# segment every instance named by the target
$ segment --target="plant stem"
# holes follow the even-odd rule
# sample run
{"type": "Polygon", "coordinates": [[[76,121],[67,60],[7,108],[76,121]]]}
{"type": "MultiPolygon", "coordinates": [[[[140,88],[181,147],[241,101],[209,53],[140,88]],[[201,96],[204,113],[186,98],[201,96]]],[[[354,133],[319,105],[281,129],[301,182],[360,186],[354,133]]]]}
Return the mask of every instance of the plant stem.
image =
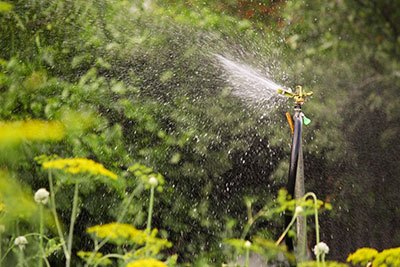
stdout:
{"type": "Polygon", "coordinates": [[[15,246],[14,241],[13,243],[12,239],[10,239],[10,243],[8,245],[8,249],[5,251],[4,256],[2,253],[2,257],[0,261],[2,262],[7,256],[10,251],[11,253],[11,251],[15,246]]]}
{"type": "Polygon", "coordinates": [[[44,266],[43,265],[43,258],[45,257],[44,253],[43,242],[44,229],[43,218],[43,204],[41,203],[39,203],[40,222],[39,235],[40,233],[39,240],[39,245],[41,257],[40,255],[38,265],[40,267],[44,266]]]}
{"type": "Polygon", "coordinates": [[[63,233],[61,227],[58,217],[56,209],[55,198],[55,192],[53,184],[52,175],[51,171],[49,170],[48,174],[50,191],[50,201],[51,211],[52,211],[56,226],[57,230],[63,249],[64,254],[66,259],[70,258],[63,233]]]}
{"type": "Polygon", "coordinates": [[[241,237],[241,239],[245,239],[252,226],[259,218],[263,216],[266,217],[270,215],[263,207],[257,214],[253,216],[249,216],[248,214],[248,218],[249,218],[245,226],[244,227],[241,237]]]}
{"type": "Polygon", "coordinates": [[[245,261],[245,267],[249,267],[249,261],[250,249],[248,248],[246,248],[245,261]]]}
{"type": "MultiPolygon", "coordinates": [[[[317,198],[314,192],[309,192],[303,196],[304,200],[306,200],[310,195],[313,199],[314,203],[315,223],[316,240],[316,244],[319,244],[320,242],[319,224],[318,213],[318,207],[317,198]]],[[[318,253],[316,254],[317,266],[320,266],[320,256],[318,253]]]]}
{"type": "Polygon", "coordinates": [[[51,267],[51,266],[48,260],[46,259],[48,258],[43,259],[45,260],[46,266],[47,267],[51,267]]]}
{"type": "Polygon", "coordinates": [[[23,267],[24,265],[24,253],[23,249],[19,249],[18,258],[18,265],[16,266],[20,266],[23,267]]]}
{"type": "MultiPolygon", "coordinates": [[[[102,240],[103,241],[99,243],[101,244],[97,244],[97,241],[95,241],[95,245],[94,250],[93,250],[91,255],[87,261],[88,262],[84,265],[86,266],[90,266],[97,252],[108,242],[109,238],[107,236],[106,238],[102,240]]],[[[133,191],[130,195],[128,200],[121,213],[117,220],[117,223],[121,222],[126,214],[129,206],[134,196],[133,191]]]]}
{"type": "Polygon", "coordinates": [[[150,193],[150,199],[149,204],[148,215],[146,231],[147,231],[149,235],[151,231],[152,214],[153,212],[154,198],[154,186],[151,186],[150,193]]]}
{"type": "Polygon", "coordinates": [[[68,255],[70,255],[70,257],[66,259],[66,267],[70,267],[71,261],[72,246],[74,227],[77,215],[77,210],[78,202],[79,194],[78,196],[79,190],[79,182],[75,183],[74,193],[72,210],[71,215],[70,221],[70,225],[68,239],[67,243],[68,255]]]}
{"type": "Polygon", "coordinates": [[[0,231],[0,267],[2,267],[2,234],[0,231]]]}
{"type": "Polygon", "coordinates": [[[295,213],[294,214],[289,224],[279,238],[276,242],[275,244],[278,245],[280,244],[290,229],[294,223],[298,215],[299,214],[295,213]]]}
{"type": "Polygon", "coordinates": [[[255,220],[253,218],[252,211],[252,207],[251,202],[248,204],[246,204],[247,210],[247,217],[248,219],[245,226],[244,227],[241,237],[241,239],[245,239],[251,227],[255,220]]]}
{"type": "Polygon", "coordinates": [[[109,258],[112,258],[121,259],[125,261],[126,261],[126,259],[123,255],[117,254],[108,254],[104,256],[99,259],[97,263],[95,263],[94,267],[96,267],[100,264],[102,260],[109,258]]]}
{"type": "MultiPolygon", "coordinates": [[[[148,212],[148,217],[146,231],[148,236],[150,236],[151,232],[152,215],[153,211],[154,199],[154,190],[155,186],[151,186],[150,193],[149,207],[148,212]]],[[[149,251],[147,247],[147,244],[148,240],[146,240],[146,256],[149,256],[149,251]]]]}

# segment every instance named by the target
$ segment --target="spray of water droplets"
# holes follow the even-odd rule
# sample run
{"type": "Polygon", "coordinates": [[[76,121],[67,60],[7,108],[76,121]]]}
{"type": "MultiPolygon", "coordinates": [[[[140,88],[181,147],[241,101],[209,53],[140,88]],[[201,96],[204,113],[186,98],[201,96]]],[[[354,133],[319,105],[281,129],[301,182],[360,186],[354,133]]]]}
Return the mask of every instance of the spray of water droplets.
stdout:
{"type": "Polygon", "coordinates": [[[219,63],[224,69],[227,81],[232,85],[232,94],[244,100],[252,105],[259,104],[265,107],[270,107],[274,106],[283,99],[277,92],[278,89],[285,89],[285,87],[278,84],[261,74],[253,68],[245,64],[233,61],[219,54],[214,54],[219,63]]]}

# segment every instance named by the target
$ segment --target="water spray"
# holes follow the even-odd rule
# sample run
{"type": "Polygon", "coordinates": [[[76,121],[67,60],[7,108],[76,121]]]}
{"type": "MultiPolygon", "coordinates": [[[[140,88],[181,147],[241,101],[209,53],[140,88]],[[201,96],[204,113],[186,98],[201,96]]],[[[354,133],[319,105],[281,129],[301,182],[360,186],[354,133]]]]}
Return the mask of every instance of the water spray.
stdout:
{"type": "MultiPolygon", "coordinates": [[[[295,103],[293,117],[287,111],[286,116],[293,136],[292,141],[289,172],[287,186],[288,195],[289,194],[295,199],[299,199],[303,197],[305,193],[304,182],[304,167],[302,145],[302,128],[303,122],[306,126],[311,121],[306,117],[302,111],[302,107],[307,97],[311,96],[314,92],[305,92],[301,86],[296,86],[296,90],[294,93],[290,90],[278,89],[277,92],[289,98],[293,98],[295,103]]],[[[306,218],[298,215],[296,225],[297,240],[296,253],[300,262],[306,258],[306,246],[307,242],[306,237],[306,218]]],[[[289,251],[294,251],[293,238],[286,236],[285,241],[289,251]]],[[[292,216],[288,215],[285,215],[285,228],[291,223],[292,216]]]]}
{"type": "MultiPolygon", "coordinates": [[[[264,104],[275,98],[277,92],[285,97],[292,98],[295,103],[293,116],[288,112],[286,115],[293,136],[290,161],[290,166],[287,187],[287,191],[293,198],[298,199],[302,198],[305,194],[304,183],[304,171],[302,145],[302,124],[306,125],[311,122],[304,114],[301,109],[307,98],[313,94],[312,92],[307,92],[300,86],[296,86],[295,93],[290,89],[280,89],[284,88],[270,79],[255,69],[248,65],[233,61],[221,55],[216,54],[215,56],[218,61],[225,70],[230,82],[232,86],[232,94],[253,104],[260,103],[264,104]]],[[[296,247],[297,260],[301,261],[305,259],[306,251],[306,229],[304,216],[299,215],[296,222],[297,238],[296,246],[294,246],[292,238],[286,236],[285,241],[289,251],[294,251],[294,247],[296,247]]],[[[285,215],[285,230],[292,220],[292,216],[285,215]]]]}

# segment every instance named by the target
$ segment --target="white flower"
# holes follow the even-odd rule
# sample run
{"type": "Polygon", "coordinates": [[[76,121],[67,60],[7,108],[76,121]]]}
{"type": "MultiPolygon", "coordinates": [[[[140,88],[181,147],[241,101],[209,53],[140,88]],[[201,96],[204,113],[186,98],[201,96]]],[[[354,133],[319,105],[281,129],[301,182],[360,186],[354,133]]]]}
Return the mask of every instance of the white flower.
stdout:
{"type": "Polygon", "coordinates": [[[298,215],[302,213],[303,213],[304,210],[302,206],[297,206],[295,209],[295,214],[298,215]]]}
{"type": "Polygon", "coordinates": [[[49,197],[50,193],[45,189],[44,188],[40,188],[35,194],[34,196],[34,200],[38,203],[45,204],[47,204],[49,197]]]}
{"type": "Polygon", "coordinates": [[[246,249],[250,248],[251,246],[251,242],[249,241],[245,241],[244,246],[246,249]]]}
{"type": "Polygon", "coordinates": [[[149,179],[149,183],[151,187],[156,187],[158,185],[158,181],[155,177],[151,176],[149,179]]]}
{"type": "Polygon", "coordinates": [[[14,244],[17,246],[19,246],[19,249],[22,250],[24,249],[26,244],[28,244],[28,242],[25,236],[17,236],[19,237],[15,238],[14,244]]]}
{"type": "Polygon", "coordinates": [[[319,243],[315,245],[313,249],[314,253],[316,256],[328,254],[329,252],[329,248],[327,244],[323,242],[319,242],[319,243]]]}

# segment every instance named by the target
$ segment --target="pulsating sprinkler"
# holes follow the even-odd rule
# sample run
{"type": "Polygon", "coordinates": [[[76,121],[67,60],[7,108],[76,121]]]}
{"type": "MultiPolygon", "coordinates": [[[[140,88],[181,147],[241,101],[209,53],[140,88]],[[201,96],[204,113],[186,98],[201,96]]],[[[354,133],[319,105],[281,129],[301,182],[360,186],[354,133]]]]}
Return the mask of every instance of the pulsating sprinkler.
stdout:
{"type": "MultiPolygon", "coordinates": [[[[295,103],[293,116],[291,116],[289,112],[285,113],[293,135],[291,149],[290,163],[287,187],[288,194],[295,199],[299,199],[303,197],[305,193],[304,180],[304,167],[302,145],[302,127],[303,123],[306,125],[310,123],[310,119],[306,118],[302,111],[302,107],[307,97],[312,95],[312,92],[305,92],[301,86],[296,86],[296,92],[289,91],[291,90],[278,89],[278,93],[290,98],[294,99],[295,103]]],[[[297,237],[296,252],[298,260],[301,261],[306,258],[306,218],[303,216],[297,216],[296,231],[297,237]]],[[[294,251],[295,246],[294,246],[292,237],[286,237],[285,242],[289,251],[294,251]]],[[[288,226],[292,218],[288,213],[285,217],[285,228],[288,226]]]]}

